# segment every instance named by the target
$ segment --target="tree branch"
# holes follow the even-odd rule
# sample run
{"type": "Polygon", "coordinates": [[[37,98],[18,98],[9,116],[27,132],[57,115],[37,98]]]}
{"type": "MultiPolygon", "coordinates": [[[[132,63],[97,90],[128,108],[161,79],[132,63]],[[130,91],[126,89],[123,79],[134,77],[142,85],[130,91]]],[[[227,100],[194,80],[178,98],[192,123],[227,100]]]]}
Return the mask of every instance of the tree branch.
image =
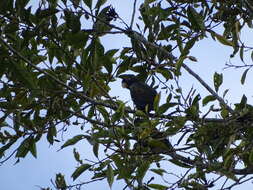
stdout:
{"type": "Polygon", "coordinates": [[[190,74],[195,78],[210,92],[221,104],[227,108],[229,112],[233,114],[234,112],[234,111],[231,107],[227,105],[223,99],[223,98],[220,97],[210,86],[199,77],[199,75],[198,75],[193,71],[185,64],[182,64],[182,67],[190,74]]]}

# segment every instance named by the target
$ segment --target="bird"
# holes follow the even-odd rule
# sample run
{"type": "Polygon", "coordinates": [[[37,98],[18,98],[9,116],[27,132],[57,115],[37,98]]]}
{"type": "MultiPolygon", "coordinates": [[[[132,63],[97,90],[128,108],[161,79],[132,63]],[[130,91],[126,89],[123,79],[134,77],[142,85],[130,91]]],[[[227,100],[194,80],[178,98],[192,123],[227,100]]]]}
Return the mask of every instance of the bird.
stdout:
{"type": "Polygon", "coordinates": [[[123,75],[121,76],[122,80],[122,87],[127,89],[130,90],[130,93],[132,100],[134,103],[137,109],[146,112],[147,110],[148,114],[151,110],[154,110],[154,101],[157,94],[156,90],[150,86],[143,82],[139,80],[137,76],[130,74],[126,74],[128,75],[123,75]]]}

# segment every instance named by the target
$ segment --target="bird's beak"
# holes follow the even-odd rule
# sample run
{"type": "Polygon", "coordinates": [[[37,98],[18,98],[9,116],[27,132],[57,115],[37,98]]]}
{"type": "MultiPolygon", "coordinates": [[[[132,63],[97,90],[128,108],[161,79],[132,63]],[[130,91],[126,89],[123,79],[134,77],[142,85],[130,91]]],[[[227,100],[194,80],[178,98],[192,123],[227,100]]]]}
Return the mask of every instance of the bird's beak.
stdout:
{"type": "Polygon", "coordinates": [[[128,88],[128,87],[127,83],[123,82],[122,83],[122,87],[124,88],[128,88]]]}

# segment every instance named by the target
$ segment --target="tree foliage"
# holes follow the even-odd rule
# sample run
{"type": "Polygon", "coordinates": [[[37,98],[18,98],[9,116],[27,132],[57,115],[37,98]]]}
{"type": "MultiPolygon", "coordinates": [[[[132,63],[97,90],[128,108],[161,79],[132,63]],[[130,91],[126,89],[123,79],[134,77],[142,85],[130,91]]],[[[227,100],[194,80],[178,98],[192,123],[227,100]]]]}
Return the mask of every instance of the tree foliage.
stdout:
{"type": "MultiPolygon", "coordinates": [[[[1,117],[0,136],[1,146],[0,151],[1,165],[14,155],[18,161],[29,153],[37,158],[37,144],[45,135],[49,144],[61,143],[61,149],[71,146],[74,148],[73,155],[77,162],[77,169],[73,168],[72,179],[79,179],[85,171],[93,174],[92,181],[106,179],[110,187],[118,180],[124,180],[127,187],[131,189],[208,189],[220,182],[225,183],[220,189],[230,189],[251,179],[253,171],[253,132],[252,128],[253,116],[252,106],[247,103],[247,97],[243,96],[240,102],[233,104],[224,99],[227,91],[220,97],[219,88],[223,82],[223,75],[215,72],[213,76],[214,87],[209,85],[185,63],[186,60],[197,61],[196,57],[191,56],[190,52],[200,41],[210,37],[218,43],[231,48],[231,57],[238,55],[244,63],[244,51],[252,51],[252,47],[247,46],[240,38],[240,32],[244,27],[252,28],[253,4],[250,0],[233,0],[229,1],[217,0],[159,0],[145,0],[137,8],[137,1],[133,1],[132,20],[123,20],[120,13],[105,0],[47,0],[32,2],[28,0],[0,1],[0,75],[0,101],[1,117]],[[123,101],[109,95],[113,82],[119,79],[120,74],[130,73],[138,74],[144,81],[151,80],[153,86],[159,87],[166,97],[164,102],[159,102],[159,97],[155,100],[153,113],[149,114],[128,107],[123,101]],[[197,89],[192,88],[186,96],[177,82],[182,75],[182,70],[186,70],[191,75],[210,93],[205,97],[200,97],[197,89]],[[79,153],[74,147],[78,141],[88,141],[93,148],[93,154],[101,161],[90,163],[81,159],[79,153]],[[100,39],[108,35],[121,35],[128,38],[131,43],[129,47],[113,48],[105,48],[100,39]],[[151,175],[164,177],[171,176],[170,167],[174,166],[182,170],[182,174],[170,182],[170,177],[162,184],[146,177],[151,175]],[[81,133],[63,142],[59,142],[59,131],[63,131],[74,125],[80,127],[81,133]],[[175,144],[170,144],[167,137],[179,139],[175,144]],[[225,184],[226,180],[231,180],[230,186],[225,184]],[[203,114],[203,106],[207,111],[203,114]],[[211,118],[217,114],[219,118],[211,118]]],[[[73,185],[66,182],[63,174],[57,173],[55,181],[55,188],[60,189],[82,188],[83,184],[73,185]]],[[[241,79],[242,86],[252,65],[230,65],[245,69],[241,79]]]]}

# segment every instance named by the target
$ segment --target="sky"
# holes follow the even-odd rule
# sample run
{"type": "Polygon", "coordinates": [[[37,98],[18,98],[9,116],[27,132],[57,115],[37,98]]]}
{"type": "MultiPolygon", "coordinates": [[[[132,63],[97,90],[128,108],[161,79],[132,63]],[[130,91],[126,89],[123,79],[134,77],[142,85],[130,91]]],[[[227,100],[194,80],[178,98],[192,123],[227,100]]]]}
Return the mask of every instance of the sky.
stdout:
{"type": "MultiPolygon", "coordinates": [[[[65,173],[67,178],[69,183],[73,183],[67,176],[71,176],[76,166],[76,162],[73,157],[72,151],[73,147],[68,148],[58,151],[62,143],[55,144],[54,146],[49,146],[45,139],[39,142],[37,146],[38,152],[38,157],[35,158],[30,155],[20,161],[20,163],[14,165],[16,159],[11,159],[6,163],[0,167],[0,190],[35,190],[40,188],[38,187],[46,187],[50,185],[50,179],[54,179],[56,173],[65,173]]],[[[252,84],[253,76],[250,70],[244,86],[240,85],[240,80],[243,70],[229,69],[224,69],[226,62],[230,61],[234,63],[238,63],[242,61],[237,57],[230,60],[228,56],[232,53],[232,49],[216,42],[209,38],[201,41],[194,47],[190,54],[199,60],[195,63],[189,61],[185,63],[211,86],[213,86],[213,76],[214,72],[223,73],[224,82],[220,90],[220,96],[225,89],[230,88],[227,97],[228,102],[234,103],[239,101],[244,93],[248,98],[249,103],[253,103],[252,98],[253,91],[252,84]]],[[[118,1],[112,0],[107,2],[112,4],[115,8],[117,12],[124,21],[129,21],[131,17],[132,0],[118,1]]],[[[125,46],[129,46],[129,39],[120,35],[112,35],[102,39],[102,43],[109,49],[113,49],[125,46]]],[[[180,80],[180,82],[184,88],[185,93],[193,86],[197,88],[202,97],[208,95],[208,93],[194,78],[184,71],[183,76],[180,80]]],[[[129,93],[127,90],[119,90],[121,87],[120,80],[118,80],[111,85],[112,87],[109,95],[116,96],[121,100],[128,101],[132,107],[132,105],[129,93]]],[[[91,153],[93,148],[86,142],[77,144],[77,149],[81,152],[82,157],[94,159],[91,153]]],[[[109,189],[106,180],[98,183],[93,183],[83,187],[83,189],[95,188],[98,189],[109,189]]],[[[73,126],[70,130],[69,128],[66,135],[65,133],[62,137],[65,141],[81,131],[73,126]]],[[[253,46],[252,41],[248,40],[252,38],[252,31],[244,30],[242,33],[243,38],[247,41],[249,45],[253,46]]],[[[75,183],[89,180],[89,174],[85,173],[74,182],[75,183]]],[[[113,185],[112,190],[124,189],[122,188],[124,183],[119,181],[113,185]]],[[[249,189],[251,184],[247,184],[233,189],[236,190],[243,189],[249,189]]],[[[248,55],[245,62],[250,64],[253,62],[248,55]]],[[[33,0],[32,5],[38,1],[33,0]]],[[[138,1],[140,4],[142,1],[138,1]]],[[[169,170],[174,168],[168,168],[169,170]]]]}

